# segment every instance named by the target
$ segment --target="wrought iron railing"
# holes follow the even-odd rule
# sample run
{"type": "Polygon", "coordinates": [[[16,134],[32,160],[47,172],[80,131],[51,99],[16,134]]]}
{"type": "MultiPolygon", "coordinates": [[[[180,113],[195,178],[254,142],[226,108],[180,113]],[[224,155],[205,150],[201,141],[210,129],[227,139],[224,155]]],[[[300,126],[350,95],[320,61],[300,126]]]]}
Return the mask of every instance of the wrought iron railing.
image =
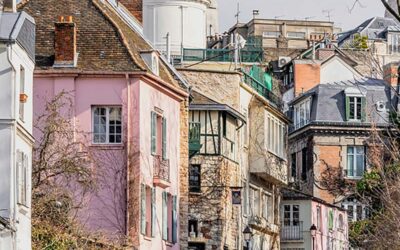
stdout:
{"type": "Polygon", "coordinates": [[[155,155],[154,158],[154,177],[165,181],[168,182],[170,181],[170,167],[169,160],[167,159],[163,159],[163,157],[159,155],[155,155]]]}
{"type": "Polygon", "coordinates": [[[281,99],[272,92],[266,88],[266,86],[251,76],[243,70],[240,71],[243,73],[243,82],[250,86],[251,87],[261,95],[268,100],[274,104],[278,109],[282,110],[283,108],[283,103],[281,99]]]}
{"type": "Polygon", "coordinates": [[[287,221],[283,223],[282,222],[281,231],[281,240],[287,240],[285,241],[296,240],[303,240],[303,222],[301,221],[287,221]]]}

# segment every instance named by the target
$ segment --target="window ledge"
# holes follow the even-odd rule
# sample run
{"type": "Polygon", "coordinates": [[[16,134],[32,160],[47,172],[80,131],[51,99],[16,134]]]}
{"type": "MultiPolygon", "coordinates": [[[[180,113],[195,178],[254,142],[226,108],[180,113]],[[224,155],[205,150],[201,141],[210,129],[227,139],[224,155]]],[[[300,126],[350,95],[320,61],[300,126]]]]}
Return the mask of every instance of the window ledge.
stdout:
{"type": "Polygon", "coordinates": [[[349,176],[351,177],[348,176],[343,177],[347,180],[360,180],[363,178],[361,177],[353,177],[349,176]]]}
{"type": "Polygon", "coordinates": [[[199,196],[203,194],[200,192],[190,192],[189,190],[189,195],[199,196]]]}
{"type": "Polygon", "coordinates": [[[152,241],[152,237],[151,236],[143,235],[143,239],[147,241],[152,241]]]}
{"type": "Polygon", "coordinates": [[[90,143],[92,144],[88,146],[90,147],[97,148],[107,148],[107,149],[111,148],[120,149],[124,148],[124,144],[120,143],[118,144],[114,144],[106,143],[102,144],[90,143]]]}

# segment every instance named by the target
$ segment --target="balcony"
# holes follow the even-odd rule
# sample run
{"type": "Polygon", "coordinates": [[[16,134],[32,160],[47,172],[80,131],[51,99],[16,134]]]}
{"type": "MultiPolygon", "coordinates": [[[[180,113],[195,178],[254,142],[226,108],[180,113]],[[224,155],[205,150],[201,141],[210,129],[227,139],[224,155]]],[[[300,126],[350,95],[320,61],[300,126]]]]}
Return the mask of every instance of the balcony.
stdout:
{"type": "MultiPolygon", "coordinates": [[[[200,61],[223,62],[234,62],[234,49],[193,49],[183,48],[183,61],[200,61]]],[[[240,62],[247,62],[251,63],[258,62],[263,62],[263,50],[258,48],[246,48],[240,51],[240,62]]]]}
{"type": "Polygon", "coordinates": [[[189,158],[190,158],[196,154],[198,152],[199,152],[202,146],[200,142],[200,126],[201,126],[199,122],[189,122],[189,158]]]}
{"type": "Polygon", "coordinates": [[[283,223],[282,224],[280,237],[281,235],[281,241],[303,241],[303,222],[301,221],[296,221],[298,222],[292,221],[287,221],[283,223]],[[285,224],[289,224],[290,225],[285,225],[285,224]]]}
{"type": "Polygon", "coordinates": [[[166,188],[170,186],[170,169],[169,160],[165,159],[164,159],[159,155],[155,155],[153,159],[154,164],[154,168],[153,181],[154,185],[162,188],[166,188]]]}
{"type": "Polygon", "coordinates": [[[243,70],[240,71],[243,73],[243,82],[249,86],[253,89],[259,94],[269,101],[277,108],[281,110],[283,109],[283,103],[281,99],[272,92],[266,88],[266,86],[248,74],[243,70]]]}

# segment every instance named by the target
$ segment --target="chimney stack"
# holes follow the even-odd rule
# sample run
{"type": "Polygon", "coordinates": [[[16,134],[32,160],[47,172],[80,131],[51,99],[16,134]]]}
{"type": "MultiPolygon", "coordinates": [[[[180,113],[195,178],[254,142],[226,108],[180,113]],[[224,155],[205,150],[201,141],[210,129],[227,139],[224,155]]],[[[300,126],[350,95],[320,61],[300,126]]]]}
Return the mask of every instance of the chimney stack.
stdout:
{"type": "Polygon", "coordinates": [[[76,42],[76,26],[74,22],[72,16],[60,16],[58,22],[55,23],[55,56],[54,67],[76,67],[77,63],[76,42]]]}
{"type": "Polygon", "coordinates": [[[383,67],[383,79],[389,84],[394,87],[397,87],[398,81],[398,67],[400,66],[395,63],[389,63],[383,67]]]}
{"type": "Polygon", "coordinates": [[[119,4],[122,4],[128,11],[132,13],[135,18],[141,23],[142,23],[143,15],[142,11],[143,9],[143,0],[117,0],[118,5],[119,4]]]}
{"type": "MultiPolygon", "coordinates": [[[[16,12],[16,0],[3,0],[3,6],[2,10],[5,12],[16,12]]],[[[0,0],[0,2],[1,4],[1,0],[0,0]]]]}

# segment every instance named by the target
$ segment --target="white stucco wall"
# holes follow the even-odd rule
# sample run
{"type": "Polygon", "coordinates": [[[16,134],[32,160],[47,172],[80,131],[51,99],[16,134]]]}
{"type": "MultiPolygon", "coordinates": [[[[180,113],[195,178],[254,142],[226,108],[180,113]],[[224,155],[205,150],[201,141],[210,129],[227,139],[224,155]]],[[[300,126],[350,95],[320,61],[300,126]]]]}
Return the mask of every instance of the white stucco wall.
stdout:
{"type": "Polygon", "coordinates": [[[4,44],[0,44],[0,142],[0,172],[2,175],[2,179],[0,183],[0,215],[8,220],[12,227],[17,230],[13,233],[8,230],[4,230],[0,232],[0,249],[20,249],[22,250],[31,249],[31,212],[30,205],[31,195],[32,147],[33,142],[32,133],[32,86],[34,63],[28,56],[24,50],[17,44],[12,44],[8,49],[4,44]],[[21,151],[26,155],[28,160],[27,193],[27,204],[23,205],[17,204],[17,190],[16,155],[16,151],[21,151]],[[24,105],[24,120],[19,119],[19,113],[20,75],[20,71],[21,65],[24,69],[25,85],[24,93],[29,97],[24,105]]]}
{"type": "Polygon", "coordinates": [[[347,64],[341,59],[338,57],[333,57],[333,58],[324,63],[321,67],[320,82],[321,83],[325,83],[342,81],[349,80],[356,78],[361,77],[361,75],[347,64]]]}

